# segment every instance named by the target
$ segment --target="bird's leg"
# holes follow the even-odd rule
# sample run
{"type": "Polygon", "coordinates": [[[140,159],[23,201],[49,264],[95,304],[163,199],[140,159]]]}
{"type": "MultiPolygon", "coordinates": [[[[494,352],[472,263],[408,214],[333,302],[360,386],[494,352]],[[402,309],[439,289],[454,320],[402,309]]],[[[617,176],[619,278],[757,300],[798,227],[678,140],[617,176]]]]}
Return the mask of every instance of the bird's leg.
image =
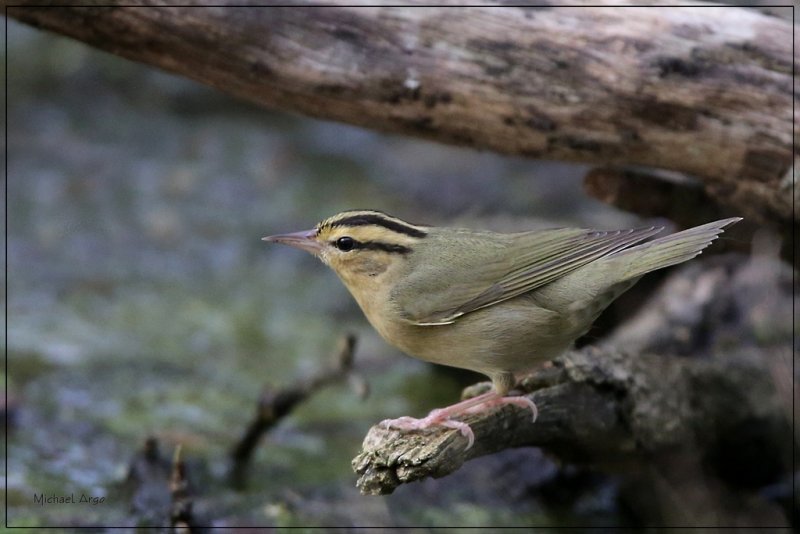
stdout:
{"type": "Polygon", "coordinates": [[[468,441],[466,449],[470,448],[474,442],[474,433],[467,423],[453,420],[452,417],[461,414],[478,412],[490,407],[511,404],[532,410],[533,416],[533,422],[537,419],[538,411],[533,401],[523,396],[510,397],[501,395],[493,390],[469,399],[464,400],[447,407],[433,410],[425,418],[419,419],[406,416],[396,419],[382,421],[381,425],[385,428],[395,428],[403,430],[410,430],[425,429],[438,425],[458,430],[468,441]]]}

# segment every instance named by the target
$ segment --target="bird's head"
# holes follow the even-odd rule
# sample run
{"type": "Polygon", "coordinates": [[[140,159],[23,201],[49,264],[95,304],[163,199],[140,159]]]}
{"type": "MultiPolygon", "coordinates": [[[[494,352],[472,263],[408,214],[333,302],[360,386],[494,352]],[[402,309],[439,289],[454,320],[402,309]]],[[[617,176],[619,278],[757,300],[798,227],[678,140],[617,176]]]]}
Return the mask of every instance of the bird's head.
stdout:
{"type": "Polygon", "coordinates": [[[265,241],[285,244],[312,253],[337,273],[348,285],[365,276],[374,277],[386,272],[392,266],[408,260],[413,253],[416,245],[428,235],[428,227],[411,224],[402,220],[379,211],[369,210],[354,210],[343,212],[323,220],[310,230],[270,236],[263,238],[265,241]]]}

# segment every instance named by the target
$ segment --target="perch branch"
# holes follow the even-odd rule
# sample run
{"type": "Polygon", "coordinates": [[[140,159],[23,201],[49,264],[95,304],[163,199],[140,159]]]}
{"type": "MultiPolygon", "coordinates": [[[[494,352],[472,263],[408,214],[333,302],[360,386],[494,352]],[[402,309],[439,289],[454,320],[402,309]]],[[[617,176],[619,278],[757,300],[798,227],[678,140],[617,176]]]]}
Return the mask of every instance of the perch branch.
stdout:
{"type": "Polygon", "coordinates": [[[440,427],[424,434],[385,428],[380,425],[373,426],[364,440],[361,453],[353,460],[353,467],[360,477],[357,484],[362,493],[375,495],[390,493],[399,485],[428,477],[438,478],[456,471],[465,461],[508,448],[530,445],[555,446],[560,443],[568,443],[577,456],[582,452],[617,457],[622,449],[633,446],[622,432],[611,393],[599,391],[585,385],[586,384],[557,384],[528,395],[539,407],[540,416],[535,423],[531,423],[530,412],[508,406],[499,411],[474,414],[462,419],[471,426],[475,436],[475,444],[465,452],[466,440],[459,432],[440,427]],[[591,438],[593,445],[590,449],[584,438],[591,438]]]}
{"type": "MultiPolygon", "coordinates": [[[[586,349],[570,353],[554,361],[560,380],[528,395],[539,406],[540,418],[532,424],[529,414],[515,406],[464,417],[475,433],[475,445],[465,452],[466,440],[455,430],[440,427],[424,434],[375,426],[371,427],[352,466],[359,476],[357,485],[363,494],[389,494],[399,485],[429,477],[438,478],[456,471],[465,461],[511,447],[539,446],[566,461],[613,466],[629,464],[650,455],[689,443],[697,445],[698,437],[725,423],[782,418],[781,405],[776,401],[766,406],[749,391],[771,388],[771,377],[757,353],[742,353],[733,358],[713,362],[618,352],[611,349],[586,349]],[[702,393],[696,388],[710,384],[721,390],[737,392],[730,404],[703,402],[699,408],[691,406],[702,393]]],[[[714,400],[715,392],[706,390],[709,399],[714,400]]]]}
{"type": "Polygon", "coordinates": [[[179,7],[163,0],[106,0],[102,6],[37,6],[33,0],[7,10],[9,16],[34,26],[67,35],[112,53],[181,74],[261,105],[388,131],[521,156],[616,165],[642,165],[682,172],[702,180],[710,197],[755,223],[781,226],[791,222],[791,180],[786,180],[793,161],[792,22],[743,8],[692,4],[654,9],[622,5],[566,7],[566,0],[550,0],[545,7],[474,7],[457,11],[444,7],[422,7],[412,0],[407,7],[353,7],[343,0],[330,0],[323,8],[301,0],[290,1],[291,7],[246,7],[255,0],[219,1],[212,7],[179,7]]]}

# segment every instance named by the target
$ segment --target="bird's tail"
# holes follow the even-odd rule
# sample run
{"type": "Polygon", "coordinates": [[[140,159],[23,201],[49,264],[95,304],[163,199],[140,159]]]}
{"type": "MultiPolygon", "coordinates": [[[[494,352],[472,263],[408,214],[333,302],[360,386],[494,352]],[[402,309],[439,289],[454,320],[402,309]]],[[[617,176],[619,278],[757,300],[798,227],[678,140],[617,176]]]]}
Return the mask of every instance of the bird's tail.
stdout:
{"type": "Polygon", "coordinates": [[[616,257],[621,258],[625,257],[625,261],[620,263],[625,269],[624,279],[630,279],[641,276],[652,271],[681,263],[693,258],[698,255],[723,232],[723,228],[741,220],[739,216],[709,223],[628,248],[611,255],[609,259],[616,257]]]}

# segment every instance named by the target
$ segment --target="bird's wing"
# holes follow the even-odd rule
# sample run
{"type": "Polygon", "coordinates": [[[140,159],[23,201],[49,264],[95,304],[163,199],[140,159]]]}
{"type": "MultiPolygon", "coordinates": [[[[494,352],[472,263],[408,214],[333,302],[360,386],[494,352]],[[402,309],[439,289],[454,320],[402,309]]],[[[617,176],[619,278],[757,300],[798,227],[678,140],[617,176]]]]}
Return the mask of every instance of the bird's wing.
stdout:
{"type": "Polygon", "coordinates": [[[466,233],[447,237],[452,246],[443,248],[435,265],[419,265],[391,292],[391,299],[405,320],[416,325],[439,325],[452,323],[460,316],[523,294],[551,282],[584,265],[637,243],[659,232],[662,228],[651,227],[630,230],[602,231],[582,229],[553,229],[498,236],[497,240],[475,239],[466,233]],[[458,251],[449,258],[445,250],[458,251]]]}

